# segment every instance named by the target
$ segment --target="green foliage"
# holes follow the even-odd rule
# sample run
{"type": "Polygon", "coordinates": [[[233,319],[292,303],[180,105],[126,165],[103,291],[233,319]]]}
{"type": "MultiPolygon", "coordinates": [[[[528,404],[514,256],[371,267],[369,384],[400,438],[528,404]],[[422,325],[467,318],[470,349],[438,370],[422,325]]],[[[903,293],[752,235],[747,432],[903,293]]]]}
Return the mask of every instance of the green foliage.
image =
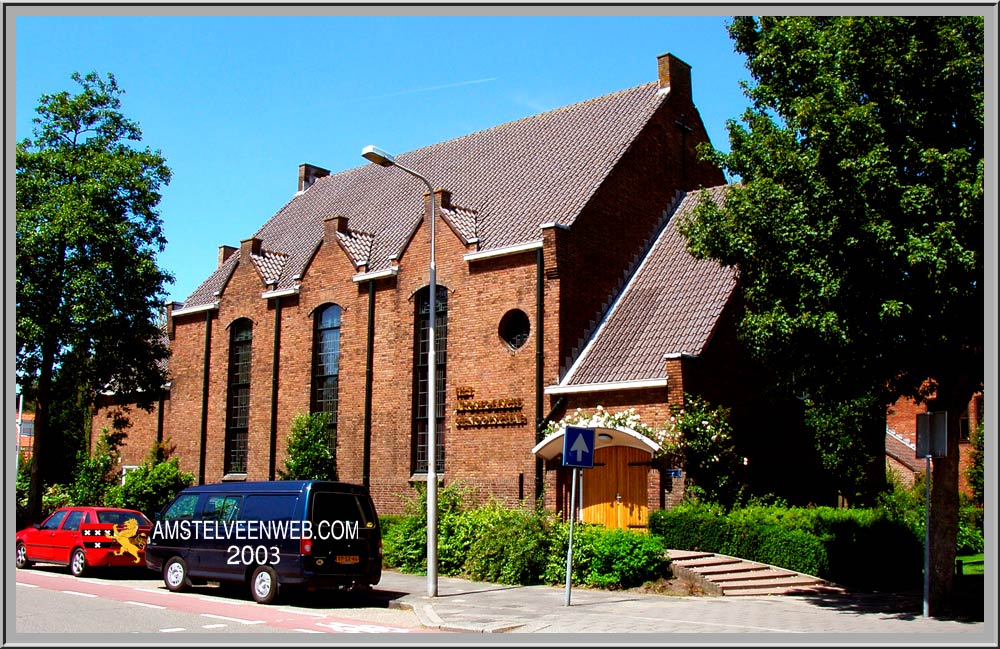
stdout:
{"type": "MultiPolygon", "coordinates": [[[[426,574],[427,526],[427,501],[426,484],[417,483],[414,492],[405,502],[405,514],[387,530],[383,530],[383,565],[413,574],[426,574]]],[[[461,482],[456,481],[437,489],[437,509],[438,527],[437,531],[439,574],[457,574],[464,557],[464,551],[468,544],[460,535],[453,534],[452,530],[461,529],[456,520],[464,509],[464,502],[469,490],[461,482]]]]}
{"type": "Polygon", "coordinates": [[[166,445],[159,444],[154,446],[144,464],[126,474],[123,484],[110,487],[106,495],[106,505],[122,507],[139,510],[152,519],[155,513],[160,512],[180,491],[194,483],[194,477],[192,473],[180,471],[178,457],[170,458],[166,445]]]}
{"type": "Polygon", "coordinates": [[[810,399],[806,400],[805,418],[815,437],[815,442],[827,479],[832,481],[841,495],[853,506],[873,506],[879,496],[886,488],[884,465],[885,461],[885,406],[874,395],[870,394],[850,400],[834,403],[817,402],[810,399]]]}
{"type": "Polygon", "coordinates": [[[462,569],[469,578],[486,582],[509,584],[525,584],[538,583],[545,566],[549,540],[548,535],[553,519],[533,510],[524,508],[508,509],[494,502],[483,507],[466,512],[461,516],[468,548],[462,569]]]}
{"type": "Polygon", "coordinates": [[[284,463],[284,470],[277,471],[281,479],[290,480],[316,479],[321,480],[337,480],[336,455],[336,439],[329,426],[330,413],[314,413],[307,415],[300,413],[294,418],[288,440],[288,456],[284,463]]]}
{"type": "Polygon", "coordinates": [[[157,209],[161,186],[168,184],[171,174],[159,152],[133,148],[141,139],[141,129],[120,112],[122,91],[112,75],[74,73],[71,78],[82,87],[79,93],[42,94],[37,107],[33,136],[16,143],[16,374],[27,398],[35,402],[36,475],[29,493],[29,507],[35,515],[40,509],[43,482],[61,462],[59,426],[49,410],[58,397],[56,385],[79,391],[79,405],[91,405],[99,389],[132,395],[143,408],[150,409],[166,379],[163,361],[170,355],[157,321],[165,298],[164,284],[173,278],[155,264],[166,243],[157,209]]]}
{"type": "MultiPolygon", "coordinates": [[[[904,526],[915,537],[922,540],[926,537],[926,483],[924,474],[920,474],[912,486],[907,487],[894,479],[890,481],[892,487],[879,498],[878,507],[888,518],[904,526]]],[[[969,554],[982,552],[985,545],[983,529],[983,509],[972,502],[962,502],[959,506],[956,541],[956,554],[969,554]]]]}
{"type": "Polygon", "coordinates": [[[118,482],[119,468],[119,449],[124,441],[125,435],[122,431],[109,432],[104,429],[92,455],[81,452],[78,458],[73,481],[68,490],[72,500],[72,504],[81,505],[101,506],[106,504],[107,491],[118,482]]]}
{"type": "Polygon", "coordinates": [[[984,502],[984,425],[981,421],[972,433],[970,441],[970,464],[966,471],[966,475],[970,487],[973,493],[973,500],[981,507],[984,502]]]}

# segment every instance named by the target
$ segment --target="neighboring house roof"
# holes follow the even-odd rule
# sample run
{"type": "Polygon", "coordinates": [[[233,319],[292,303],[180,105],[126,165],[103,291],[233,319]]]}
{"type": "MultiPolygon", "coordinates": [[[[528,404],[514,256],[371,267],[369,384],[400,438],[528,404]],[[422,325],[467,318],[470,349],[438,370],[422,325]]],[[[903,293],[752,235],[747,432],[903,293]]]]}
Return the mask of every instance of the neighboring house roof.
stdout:
{"type": "MultiPolygon", "coordinates": [[[[691,214],[699,199],[700,191],[693,191],[686,194],[608,313],[561,382],[560,387],[605,385],[609,389],[618,384],[665,379],[665,357],[673,355],[700,355],[705,348],[736,285],[736,271],[712,261],[695,259],[686,249],[686,241],[677,229],[678,222],[691,214]]],[[[719,186],[706,190],[714,201],[721,204],[727,186],[719,186]]]]}
{"type": "MultiPolygon", "coordinates": [[[[541,239],[540,225],[554,223],[570,226],[668,94],[659,92],[659,83],[653,82],[398,155],[397,162],[422,174],[436,187],[451,192],[450,208],[440,212],[465,241],[477,244],[477,251],[496,250],[541,239]]],[[[391,268],[391,260],[400,256],[424,213],[422,196],[427,186],[403,171],[368,164],[317,179],[306,191],[298,193],[255,233],[263,249],[276,257],[255,261],[269,272],[278,271],[276,290],[295,287],[324,234],[323,218],[334,214],[348,217],[350,237],[340,239],[355,263],[366,260],[368,273],[391,268]]],[[[184,310],[215,303],[240,258],[237,250],[184,301],[184,310]]]]}
{"type": "Polygon", "coordinates": [[[922,473],[925,469],[925,464],[916,458],[916,447],[912,444],[903,436],[888,428],[887,428],[885,441],[886,455],[894,459],[906,467],[914,473],[922,473]]]}

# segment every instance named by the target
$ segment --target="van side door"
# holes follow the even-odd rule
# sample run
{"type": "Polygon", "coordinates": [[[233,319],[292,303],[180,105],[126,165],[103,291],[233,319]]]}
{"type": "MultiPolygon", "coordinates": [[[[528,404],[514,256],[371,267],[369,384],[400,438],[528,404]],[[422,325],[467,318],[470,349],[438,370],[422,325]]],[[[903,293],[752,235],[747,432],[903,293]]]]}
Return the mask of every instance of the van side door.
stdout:
{"type": "Polygon", "coordinates": [[[242,577],[244,572],[239,556],[241,548],[249,543],[245,537],[245,528],[241,534],[236,524],[243,499],[240,495],[219,493],[221,494],[207,494],[201,508],[202,536],[198,543],[191,569],[200,576],[221,578],[242,577]]]}

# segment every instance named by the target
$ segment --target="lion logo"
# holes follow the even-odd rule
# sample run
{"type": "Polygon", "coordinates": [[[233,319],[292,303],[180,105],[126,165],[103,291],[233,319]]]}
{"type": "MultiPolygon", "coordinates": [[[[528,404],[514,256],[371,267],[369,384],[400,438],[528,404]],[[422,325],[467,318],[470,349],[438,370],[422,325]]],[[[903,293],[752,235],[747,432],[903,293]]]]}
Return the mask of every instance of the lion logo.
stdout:
{"type": "Polygon", "coordinates": [[[138,521],[133,518],[125,521],[123,528],[119,529],[117,524],[112,525],[113,538],[122,546],[114,554],[119,556],[126,552],[135,558],[134,563],[140,563],[139,552],[145,549],[146,541],[146,534],[138,534],[138,521]]]}

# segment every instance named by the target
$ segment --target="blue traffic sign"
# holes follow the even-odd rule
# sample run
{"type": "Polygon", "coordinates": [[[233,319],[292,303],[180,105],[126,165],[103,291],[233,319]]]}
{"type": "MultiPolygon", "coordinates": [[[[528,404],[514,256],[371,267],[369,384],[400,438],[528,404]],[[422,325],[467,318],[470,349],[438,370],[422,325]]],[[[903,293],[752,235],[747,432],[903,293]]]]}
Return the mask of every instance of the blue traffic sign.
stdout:
{"type": "Polygon", "coordinates": [[[593,468],[594,460],[595,429],[571,426],[567,426],[565,431],[562,458],[562,465],[568,467],[593,468]]]}

